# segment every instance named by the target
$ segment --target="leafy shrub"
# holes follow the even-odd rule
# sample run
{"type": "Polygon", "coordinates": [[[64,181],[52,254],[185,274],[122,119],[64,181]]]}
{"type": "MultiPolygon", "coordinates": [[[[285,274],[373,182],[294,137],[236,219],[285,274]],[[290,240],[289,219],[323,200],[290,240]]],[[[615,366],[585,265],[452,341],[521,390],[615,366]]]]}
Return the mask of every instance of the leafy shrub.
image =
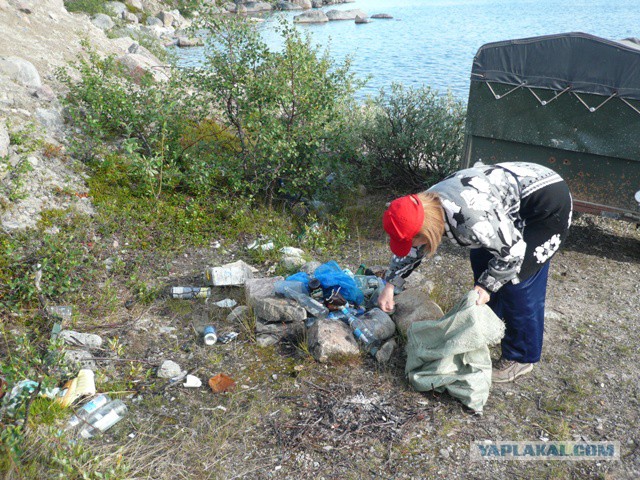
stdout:
{"type": "Polygon", "coordinates": [[[102,0],[65,0],[64,3],[66,9],[70,12],[82,12],[86,13],[90,15],[94,15],[100,13],[105,13],[105,2],[102,0]]]}
{"type": "Polygon", "coordinates": [[[335,65],[327,51],[322,52],[292,27],[283,25],[280,31],[283,42],[282,51],[271,52],[262,40],[254,25],[239,17],[208,17],[200,23],[207,39],[205,50],[207,69],[192,70],[191,74],[192,82],[200,88],[199,97],[202,104],[210,105],[220,113],[219,124],[237,139],[238,152],[212,159],[218,172],[234,190],[263,195],[270,201],[278,195],[311,196],[325,184],[325,177],[331,172],[331,162],[340,146],[332,141],[332,136],[344,128],[345,123],[339,113],[342,107],[352,101],[355,84],[348,60],[343,65],[335,65]]]}
{"type": "Polygon", "coordinates": [[[465,115],[463,104],[453,98],[451,94],[443,96],[427,87],[417,88],[404,87],[400,84],[393,84],[389,95],[384,90],[369,104],[368,120],[363,133],[363,142],[366,153],[366,160],[363,166],[368,173],[368,182],[375,186],[391,186],[402,189],[417,189],[440,180],[456,170],[462,153],[465,115]]]}

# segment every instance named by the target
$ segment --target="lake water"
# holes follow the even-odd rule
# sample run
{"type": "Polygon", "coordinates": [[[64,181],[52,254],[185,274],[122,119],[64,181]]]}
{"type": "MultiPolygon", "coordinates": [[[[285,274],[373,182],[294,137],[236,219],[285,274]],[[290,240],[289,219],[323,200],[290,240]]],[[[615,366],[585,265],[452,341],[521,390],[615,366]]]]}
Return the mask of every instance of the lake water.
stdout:
{"type": "MultiPolygon", "coordinates": [[[[298,25],[298,28],[309,33],[317,44],[330,47],[331,55],[339,62],[349,54],[352,58],[352,70],[361,78],[369,78],[367,85],[359,92],[359,96],[372,95],[396,82],[414,86],[426,85],[443,92],[451,90],[456,97],[466,102],[473,58],[479,47],[488,42],[558,33],[579,31],[615,40],[630,37],[640,37],[640,4],[634,0],[381,0],[359,0],[354,3],[326,7],[322,10],[360,8],[368,14],[387,13],[393,16],[392,20],[373,19],[371,23],[358,25],[351,21],[335,21],[322,24],[298,25]]],[[[279,36],[273,30],[280,16],[291,22],[300,11],[270,14],[260,26],[265,41],[274,49],[280,48],[279,36]]],[[[179,65],[199,65],[202,61],[202,48],[179,49],[179,65]]]]}

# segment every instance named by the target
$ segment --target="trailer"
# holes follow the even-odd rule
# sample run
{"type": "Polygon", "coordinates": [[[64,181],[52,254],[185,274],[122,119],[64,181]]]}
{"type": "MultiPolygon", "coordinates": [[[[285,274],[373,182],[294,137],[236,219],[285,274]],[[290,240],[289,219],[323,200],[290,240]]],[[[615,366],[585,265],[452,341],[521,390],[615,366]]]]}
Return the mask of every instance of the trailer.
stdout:
{"type": "Polygon", "coordinates": [[[640,39],[613,41],[582,33],[561,34],[489,43],[479,49],[473,61],[467,113],[463,167],[471,166],[477,161],[496,163],[508,161],[523,161],[539,163],[555,170],[567,181],[573,197],[576,210],[640,223],[640,39]]]}

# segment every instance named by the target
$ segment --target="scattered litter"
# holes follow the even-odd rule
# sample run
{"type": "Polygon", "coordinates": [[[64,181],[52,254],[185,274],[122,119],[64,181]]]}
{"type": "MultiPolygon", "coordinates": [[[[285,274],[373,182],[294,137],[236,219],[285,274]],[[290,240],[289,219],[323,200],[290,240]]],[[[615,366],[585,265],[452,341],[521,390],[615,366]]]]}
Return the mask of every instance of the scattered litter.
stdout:
{"type": "Polygon", "coordinates": [[[224,373],[220,373],[209,379],[208,383],[213,393],[220,393],[229,392],[234,390],[236,386],[236,382],[230,377],[224,373]]]}
{"type": "Polygon", "coordinates": [[[264,251],[268,251],[274,249],[275,247],[273,242],[269,241],[265,243],[260,243],[260,241],[256,240],[247,245],[247,249],[250,250],[258,249],[259,248],[264,251]]]}
{"type": "Polygon", "coordinates": [[[190,286],[186,287],[171,287],[171,294],[172,298],[179,299],[206,298],[209,298],[211,295],[211,289],[208,287],[197,287],[190,286]]]}
{"type": "Polygon", "coordinates": [[[221,247],[221,243],[218,241],[216,241],[212,243],[211,247],[215,249],[219,249],[221,247]]]}
{"type": "Polygon", "coordinates": [[[251,266],[240,260],[236,262],[217,267],[208,268],[205,272],[205,276],[208,282],[213,286],[237,286],[244,285],[245,281],[253,277],[253,270],[251,266]]]}
{"type": "Polygon", "coordinates": [[[158,328],[159,333],[164,334],[172,333],[172,332],[176,331],[176,327],[167,326],[163,326],[158,328]]]}
{"type": "Polygon", "coordinates": [[[286,256],[298,257],[302,257],[303,256],[305,252],[301,249],[293,247],[284,247],[278,250],[286,256]]]}
{"type": "Polygon", "coordinates": [[[217,302],[215,302],[215,305],[222,308],[232,308],[236,306],[237,305],[237,301],[228,298],[217,302]]]}
{"type": "Polygon", "coordinates": [[[107,430],[121,420],[127,414],[127,406],[120,400],[114,400],[96,410],[86,421],[85,425],[79,432],[80,436],[87,439],[107,430]]]}
{"type": "Polygon", "coordinates": [[[47,306],[47,313],[56,318],[59,319],[62,324],[67,324],[71,322],[72,316],[72,306],[47,306]]]}
{"type": "Polygon", "coordinates": [[[218,338],[218,341],[223,344],[226,344],[232,341],[237,338],[239,334],[238,332],[232,332],[229,332],[222,335],[218,338]]]}
{"type": "Polygon", "coordinates": [[[217,342],[218,336],[217,338],[217,333],[215,327],[211,326],[207,326],[204,330],[203,335],[204,343],[209,346],[213,345],[217,342]]]}
{"type": "Polygon", "coordinates": [[[71,430],[78,426],[94,412],[111,401],[111,398],[105,394],[101,394],[82,405],[77,411],[69,420],[64,429],[65,431],[71,430]]]}
{"type": "Polygon", "coordinates": [[[193,375],[187,375],[184,383],[183,386],[189,388],[198,388],[202,386],[202,381],[197,377],[193,375]]]}
{"type": "Polygon", "coordinates": [[[82,397],[96,395],[96,390],[93,371],[89,369],[81,369],[79,372],[77,377],[66,382],[57,399],[56,400],[61,406],[66,408],[82,397]]]}

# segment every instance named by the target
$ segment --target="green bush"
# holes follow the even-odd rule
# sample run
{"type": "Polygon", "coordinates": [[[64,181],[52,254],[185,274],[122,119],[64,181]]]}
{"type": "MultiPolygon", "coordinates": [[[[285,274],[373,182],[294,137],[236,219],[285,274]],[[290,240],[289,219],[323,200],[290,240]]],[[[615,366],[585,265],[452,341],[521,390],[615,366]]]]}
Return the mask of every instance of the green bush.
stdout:
{"type": "Polygon", "coordinates": [[[217,17],[209,16],[198,25],[205,33],[207,40],[205,50],[207,68],[194,70],[190,74],[193,82],[199,89],[200,103],[209,105],[220,114],[219,124],[237,139],[237,152],[212,159],[217,173],[233,190],[264,196],[269,201],[280,195],[310,197],[325,185],[325,179],[332,169],[332,161],[341,155],[340,146],[333,139],[336,133],[345,129],[345,122],[340,114],[342,108],[353,101],[353,92],[356,85],[348,61],[341,65],[334,64],[327,51],[322,52],[292,27],[283,25],[280,32],[284,44],[279,52],[270,51],[253,24],[240,17],[217,17]]]}
{"type": "Polygon", "coordinates": [[[392,187],[404,190],[422,188],[427,185],[437,182],[457,169],[463,147],[465,112],[463,104],[453,98],[451,94],[443,96],[427,87],[417,88],[404,87],[400,84],[393,84],[389,95],[383,90],[368,106],[368,116],[363,133],[363,144],[366,154],[363,170],[367,172],[369,185],[381,187],[392,187]]]}
{"type": "Polygon", "coordinates": [[[82,12],[86,13],[90,15],[94,15],[100,13],[105,13],[105,2],[102,0],[65,0],[64,3],[66,9],[70,12],[82,12]]]}

